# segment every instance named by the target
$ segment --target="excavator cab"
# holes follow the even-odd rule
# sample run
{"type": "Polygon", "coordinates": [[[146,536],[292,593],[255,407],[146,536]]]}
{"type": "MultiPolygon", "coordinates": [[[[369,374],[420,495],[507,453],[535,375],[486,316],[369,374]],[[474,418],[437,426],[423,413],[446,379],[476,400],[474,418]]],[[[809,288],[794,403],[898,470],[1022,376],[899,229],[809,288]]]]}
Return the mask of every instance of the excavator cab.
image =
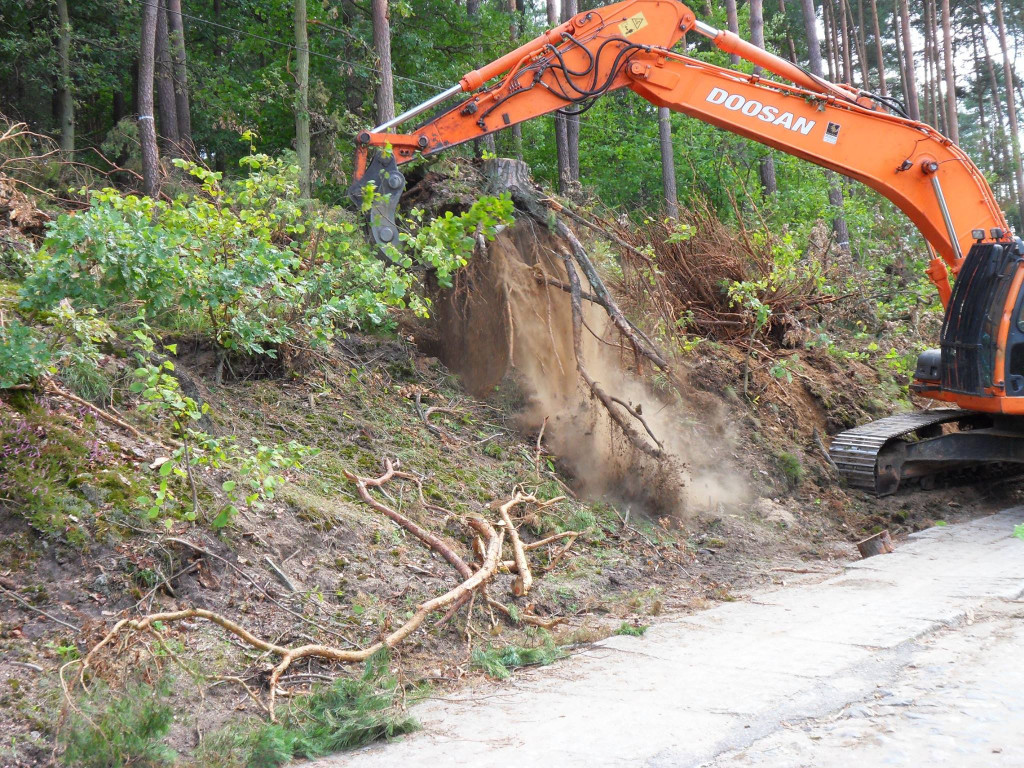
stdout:
{"type": "Polygon", "coordinates": [[[1024,271],[1024,242],[1017,238],[1004,241],[974,243],[962,263],[946,309],[939,348],[926,350],[918,358],[911,391],[921,396],[962,406],[919,411],[876,421],[836,435],[829,453],[850,484],[884,496],[895,492],[904,480],[917,477],[927,487],[937,474],[984,465],[1024,464],[1024,291],[1020,290],[1024,271]]]}

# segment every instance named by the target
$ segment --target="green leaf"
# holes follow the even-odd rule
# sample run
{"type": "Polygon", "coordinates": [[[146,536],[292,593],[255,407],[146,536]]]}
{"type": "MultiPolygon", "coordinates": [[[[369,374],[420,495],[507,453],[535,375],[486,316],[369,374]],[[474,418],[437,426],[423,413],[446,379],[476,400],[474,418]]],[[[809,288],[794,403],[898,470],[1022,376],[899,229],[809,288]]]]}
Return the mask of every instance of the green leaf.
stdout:
{"type": "Polygon", "coordinates": [[[237,484],[235,481],[229,481],[222,482],[222,490],[229,493],[234,490],[237,484]]]}

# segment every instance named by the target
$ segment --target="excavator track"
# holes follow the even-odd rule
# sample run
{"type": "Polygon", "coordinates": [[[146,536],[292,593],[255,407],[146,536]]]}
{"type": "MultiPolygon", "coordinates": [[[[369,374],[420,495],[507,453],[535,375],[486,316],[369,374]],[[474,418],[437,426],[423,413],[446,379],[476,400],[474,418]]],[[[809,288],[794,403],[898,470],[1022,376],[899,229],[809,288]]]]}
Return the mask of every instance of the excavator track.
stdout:
{"type": "Polygon", "coordinates": [[[883,449],[893,441],[925,428],[971,417],[977,412],[958,409],[937,409],[926,411],[900,414],[868,423],[843,432],[834,437],[829,450],[829,454],[841,475],[850,486],[866,489],[878,495],[884,495],[888,491],[879,485],[878,459],[883,449]]]}

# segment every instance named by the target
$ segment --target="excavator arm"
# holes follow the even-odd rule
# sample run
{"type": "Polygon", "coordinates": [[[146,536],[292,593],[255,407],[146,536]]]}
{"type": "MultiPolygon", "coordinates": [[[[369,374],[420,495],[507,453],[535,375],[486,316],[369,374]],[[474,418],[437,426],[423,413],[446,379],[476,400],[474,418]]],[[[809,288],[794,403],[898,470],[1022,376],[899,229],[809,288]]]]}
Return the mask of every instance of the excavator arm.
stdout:
{"type": "Polygon", "coordinates": [[[358,137],[353,198],[361,198],[371,181],[379,194],[371,210],[373,236],[378,242],[398,244],[394,215],[405,180],[397,167],[419,154],[428,155],[554,111],[576,112],[609,91],[627,87],[652,103],[675,110],[860,181],[887,197],[913,221],[933,251],[928,273],[945,305],[950,298],[949,270],[957,274],[970,247],[977,242],[1011,240],[1006,220],[981,172],[959,148],[932,127],[900,115],[898,106],[846,86],[830,83],[729,33],[699,22],[689,8],[675,0],[628,0],[582,13],[488,65],[465,75],[456,87],[358,137]],[[711,65],[671,50],[685,33],[702,34],[721,50],[740,56],[788,82],[711,65]],[[406,134],[392,129],[461,92],[473,95],[406,134]]]}

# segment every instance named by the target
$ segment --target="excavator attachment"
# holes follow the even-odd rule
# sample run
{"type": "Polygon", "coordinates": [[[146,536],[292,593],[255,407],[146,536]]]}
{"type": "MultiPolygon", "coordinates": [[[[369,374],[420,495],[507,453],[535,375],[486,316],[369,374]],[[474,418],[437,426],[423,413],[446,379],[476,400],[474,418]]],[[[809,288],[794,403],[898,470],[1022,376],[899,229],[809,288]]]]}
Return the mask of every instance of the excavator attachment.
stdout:
{"type": "Polygon", "coordinates": [[[349,198],[356,206],[363,207],[369,197],[369,208],[367,212],[370,231],[374,241],[381,246],[391,245],[397,247],[399,243],[399,233],[396,221],[397,209],[406,184],[406,179],[399,169],[393,154],[380,151],[374,154],[366,167],[365,171],[347,190],[349,198]]]}

